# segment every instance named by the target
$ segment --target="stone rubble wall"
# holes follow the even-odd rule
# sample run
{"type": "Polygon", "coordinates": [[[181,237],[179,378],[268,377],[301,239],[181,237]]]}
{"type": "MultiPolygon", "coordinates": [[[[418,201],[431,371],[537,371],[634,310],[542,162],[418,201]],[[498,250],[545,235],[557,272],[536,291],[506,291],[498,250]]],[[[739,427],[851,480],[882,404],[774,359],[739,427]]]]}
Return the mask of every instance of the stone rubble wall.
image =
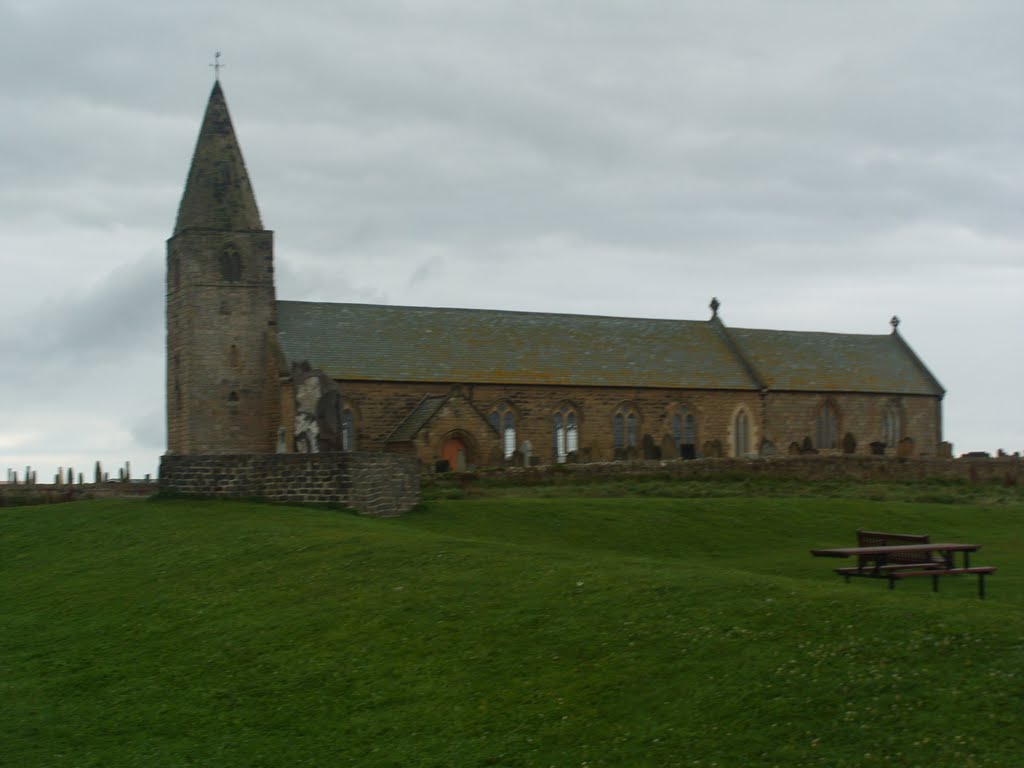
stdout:
{"type": "Polygon", "coordinates": [[[420,487],[419,465],[413,458],[400,455],[352,452],[347,453],[291,454],[191,455],[166,455],[161,458],[159,487],[161,491],[203,497],[234,498],[251,498],[280,503],[333,503],[350,507],[362,514],[381,517],[401,515],[419,503],[420,487]]]}
{"type": "Polygon", "coordinates": [[[842,480],[860,482],[913,482],[935,480],[1016,485],[1024,482],[1024,458],[1013,456],[986,458],[935,459],[848,455],[811,455],[762,458],[711,458],[692,460],[648,460],[559,464],[445,475],[433,475],[432,482],[458,482],[460,477],[500,479],[511,484],[553,484],[603,478],[654,476],[681,479],[698,479],[762,477],[818,482],[842,480]]]}

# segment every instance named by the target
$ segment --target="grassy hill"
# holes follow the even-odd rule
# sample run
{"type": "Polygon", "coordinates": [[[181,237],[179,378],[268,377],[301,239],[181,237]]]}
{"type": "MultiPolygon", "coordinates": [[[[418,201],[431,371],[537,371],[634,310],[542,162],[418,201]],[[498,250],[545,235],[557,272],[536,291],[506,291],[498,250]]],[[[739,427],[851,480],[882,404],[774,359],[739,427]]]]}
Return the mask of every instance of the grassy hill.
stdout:
{"type": "Polygon", "coordinates": [[[935,504],[872,491],[863,498],[819,498],[787,486],[785,495],[690,494],[681,486],[623,489],[623,495],[534,490],[434,500],[402,519],[374,520],[335,511],[222,502],[162,501],[90,502],[0,510],[0,710],[4,733],[0,764],[14,766],[876,766],[1016,766],[1024,762],[1024,554],[1023,501],[1015,493],[984,501],[941,487],[935,504]],[[981,542],[977,563],[998,566],[985,601],[977,600],[974,578],[945,579],[936,595],[925,580],[908,581],[890,593],[883,581],[844,581],[830,572],[837,562],[809,557],[810,547],[849,544],[857,527],[875,527],[981,542]]]}

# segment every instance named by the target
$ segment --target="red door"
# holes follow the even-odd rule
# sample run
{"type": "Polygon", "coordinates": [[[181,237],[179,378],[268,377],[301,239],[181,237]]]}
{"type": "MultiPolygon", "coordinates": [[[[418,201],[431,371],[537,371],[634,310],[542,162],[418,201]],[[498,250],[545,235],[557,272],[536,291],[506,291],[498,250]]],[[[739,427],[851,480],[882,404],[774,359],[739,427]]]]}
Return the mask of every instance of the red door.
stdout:
{"type": "Polygon", "coordinates": [[[463,440],[457,437],[453,437],[447,439],[443,445],[442,450],[442,459],[447,460],[451,470],[461,472],[466,470],[467,458],[467,449],[463,440]]]}

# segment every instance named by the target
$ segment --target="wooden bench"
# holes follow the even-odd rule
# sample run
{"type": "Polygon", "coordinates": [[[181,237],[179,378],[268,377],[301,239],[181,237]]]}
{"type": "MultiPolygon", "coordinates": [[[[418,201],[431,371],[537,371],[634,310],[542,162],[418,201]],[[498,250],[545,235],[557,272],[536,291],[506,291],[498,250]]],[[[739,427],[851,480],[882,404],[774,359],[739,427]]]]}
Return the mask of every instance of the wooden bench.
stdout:
{"type": "Polygon", "coordinates": [[[938,592],[939,576],[948,575],[955,575],[976,574],[978,578],[978,593],[980,600],[985,598],[985,576],[995,572],[996,567],[980,566],[962,568],[931,568],[919,570],[888,571],[886,575],[889,581],[889,588],[893,590],[896,581],[901,579],[928,576],[932,577],[933,592],[938,592]]]}
{"type": "MultiPolygon", "coordinates": [[[[873,556],[859,556],[857,567],[846,567],[834,569],[836,573],[843,576],[848,583],[852,576],[878,577],[901,571],[947,568],[949,564],[944,559],[936,557],[933,552],[906,552],[887,555],[886,564],[880,564],[873,556]]],[[[888,546],[907,544],[927,544],[931,542],[928,534],[909,534],[860,530],[856,532],[859,547],[888,546]]]]}

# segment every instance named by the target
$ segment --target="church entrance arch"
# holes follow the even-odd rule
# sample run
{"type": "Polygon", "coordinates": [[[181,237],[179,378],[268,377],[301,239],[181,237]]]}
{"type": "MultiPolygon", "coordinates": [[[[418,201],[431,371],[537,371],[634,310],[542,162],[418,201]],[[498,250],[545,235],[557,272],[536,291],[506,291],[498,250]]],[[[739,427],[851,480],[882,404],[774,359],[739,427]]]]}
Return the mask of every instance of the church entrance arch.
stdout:
{"type": "Polygon", "coordinates": [[[465,471],[469,463],[470,454],[467,440],[461,435],[455,434],[447,437],[443,442],[441,452],[441,458],[448,462],[449,470],[460,472],[465,471]]]}

